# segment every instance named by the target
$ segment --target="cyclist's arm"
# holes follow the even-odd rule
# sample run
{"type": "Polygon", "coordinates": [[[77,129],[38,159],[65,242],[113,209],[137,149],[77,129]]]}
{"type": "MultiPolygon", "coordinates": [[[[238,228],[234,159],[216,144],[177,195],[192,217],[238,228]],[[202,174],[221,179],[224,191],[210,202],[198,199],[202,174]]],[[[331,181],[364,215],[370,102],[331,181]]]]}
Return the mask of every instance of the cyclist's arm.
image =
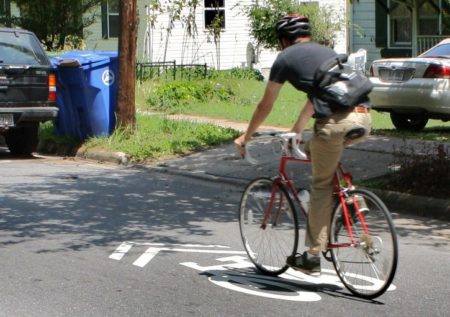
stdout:
{"type": "Polygon", "coordinates": [[[272,109],[273,105],[277,98],[279,94],[281,88],[283,84],[269,81],[266,87],[265,92],[261,100],[258,104],[254,112],[247,128],[246,132],[235,140],[235,144],[242,147],[250,140],[252,136],[270,113],[272,109]]]}
{"type": "Polygon", "coordinates": [[[299,115],[297,120],[293,126],[291,130],[292,131],[301,134],[303,131],[310,118],[313,116],[314,112],[314,108],[312,102],[308,99],[299,115]]]}

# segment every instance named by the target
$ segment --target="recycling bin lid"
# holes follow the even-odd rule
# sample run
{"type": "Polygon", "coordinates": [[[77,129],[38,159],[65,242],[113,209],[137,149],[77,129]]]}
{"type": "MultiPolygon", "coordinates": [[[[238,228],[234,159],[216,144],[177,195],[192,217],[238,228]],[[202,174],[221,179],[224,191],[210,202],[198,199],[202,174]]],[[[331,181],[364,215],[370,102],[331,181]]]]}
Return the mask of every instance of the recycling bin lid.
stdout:
{"type": "Polygon", "coordinates": [[[81,64],[77,59],[73,59],[67,58],[66,59],[62,59],[58,61],[58,66],[61,67],[80,67],[81,65],[81,64]]]}
{"type": "Polygon", "coordinates": [[[59,62],[58,66],[62,67],[97,66],[109,63],[111,57],[113,53],[105,53],[98,51],[74,50],[76,51],[71,51],[63,54],[57,57],[59,62]]]}
{"type": "Polygon", "coordinates": [[[51,65],[53,69],[57,69],[58,66],[60,62],[58,58],[52,57],[48,58],[50,59],[51,65]]]}

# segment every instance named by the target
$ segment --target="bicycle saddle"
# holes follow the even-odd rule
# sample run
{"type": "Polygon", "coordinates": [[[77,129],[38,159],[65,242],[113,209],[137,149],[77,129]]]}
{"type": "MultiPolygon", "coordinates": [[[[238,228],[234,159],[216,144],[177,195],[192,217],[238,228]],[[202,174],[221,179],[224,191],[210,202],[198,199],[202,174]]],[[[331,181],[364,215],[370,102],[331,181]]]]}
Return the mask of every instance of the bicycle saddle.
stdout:
{"type": "Polygon", "coordinates": [[[359,138],[365,135],[366,131],[367,130],[361,127],[356,127],[347,132],[344,137],[345,140],[354,140],[359,138]]]}

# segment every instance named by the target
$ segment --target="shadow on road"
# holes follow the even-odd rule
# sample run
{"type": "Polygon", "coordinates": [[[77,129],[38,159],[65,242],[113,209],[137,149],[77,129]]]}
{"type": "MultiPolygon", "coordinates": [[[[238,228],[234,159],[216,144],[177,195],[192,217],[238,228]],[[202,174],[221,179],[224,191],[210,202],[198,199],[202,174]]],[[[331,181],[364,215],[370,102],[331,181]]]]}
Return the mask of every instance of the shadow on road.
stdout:
{"type": "MultiPolygon", "coordinates": [[[[115,248],[118,242],[127,241],[138,241],[168,243],[190,242],[195,243],[211,243],[209,237],[215,234],[214,230],[224,230],[223,224],[236,223],[237,232],[237,213],[239,198],[244,186],[218,183],[160,173],[145,169],[122,168],[98,169],[79,173],[69,164],[67,170],[51,175],[37,170],[26,174],[25,178],[15,178],[13,182],[3,181],[0,191],[0,245],[16,244],[42,238],[52,239],[55,243],[40,246],[35,252],[58,252],[89,249],[93,246],[111,246],[115,248]]],[[[429,239],[429,245],[436,246],[449,243],[448,223],[429,219],[416,219],[405,221],[396,221],[399,237],[426,237],[440,234],[442,239],[429,239]]],[[[15,159],[6,153],[0,153],[0,162],[4,159],[15,159]]],[[[238,235],[232,239],[239,241],[238,235]]],[[[41,158],[29,158],[36,161],[41,158]]],[[[9,165],[0,165],[3,169],[9,165]]]]}
{"type": "Polygon", "coordinates": [[[58,252],[87,249],[93,246],[116,246],[118,241],[136,241],[178,243],[181,236],[186,243],[186,237],[196,243],[205,243],[213,233],[204,223],[213,222],[226,223],[237,221],[237,206],[232,197],[235,189],[198,181],[135,169],[108,169],[96,171],[92,173],[76,173],[70,169],[52,177],[36,171],[27,176],[25,180],[3,185],[1,190],[0,223],[0,245],[7,245],[45,238],[59,240],[54,244],[44,245],[35,252],[58,252]]]}

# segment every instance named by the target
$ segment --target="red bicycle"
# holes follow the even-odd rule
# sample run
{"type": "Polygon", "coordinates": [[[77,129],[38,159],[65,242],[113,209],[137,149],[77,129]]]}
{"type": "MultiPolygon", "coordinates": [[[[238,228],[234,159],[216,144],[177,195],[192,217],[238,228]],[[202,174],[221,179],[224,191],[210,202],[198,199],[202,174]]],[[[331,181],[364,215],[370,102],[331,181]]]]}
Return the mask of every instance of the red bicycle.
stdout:
{"type": "MultiPolygon", "coordinates": [[[[390,213],[384,203],[373,193],[364,189],[356,189],[352,184],[352,175],[339,164],[335,174],[333,196],[335,201],[330,227],[328,249],[323,254],[326,259],[332,262],[338,276],[346,288],[355,295],[364,298],[371,299],[379,296],[387,290],[395,275],[398,258],[398,245],[396,231],[390,213]]],[[[259,142],[276,144],[282,152],[277,175],[273,178],[258,178],[251,181],[244,191],[240,202],[239,215],[240,232],[245,249],[250,259],[259,271],[275,277],[288,269],[286,262],[287,257],[296,253],[299,239],[304,238],[306,226],[307,209],[299,198],[299,192],[292,179],[287,172],[288,163],[305,164],[310,162],[297,145],[295,133],[269,133],[254,137],[247,147],[247,160],[253,163],[257,162],[250,154],[251,144],[259,142]]]]}

